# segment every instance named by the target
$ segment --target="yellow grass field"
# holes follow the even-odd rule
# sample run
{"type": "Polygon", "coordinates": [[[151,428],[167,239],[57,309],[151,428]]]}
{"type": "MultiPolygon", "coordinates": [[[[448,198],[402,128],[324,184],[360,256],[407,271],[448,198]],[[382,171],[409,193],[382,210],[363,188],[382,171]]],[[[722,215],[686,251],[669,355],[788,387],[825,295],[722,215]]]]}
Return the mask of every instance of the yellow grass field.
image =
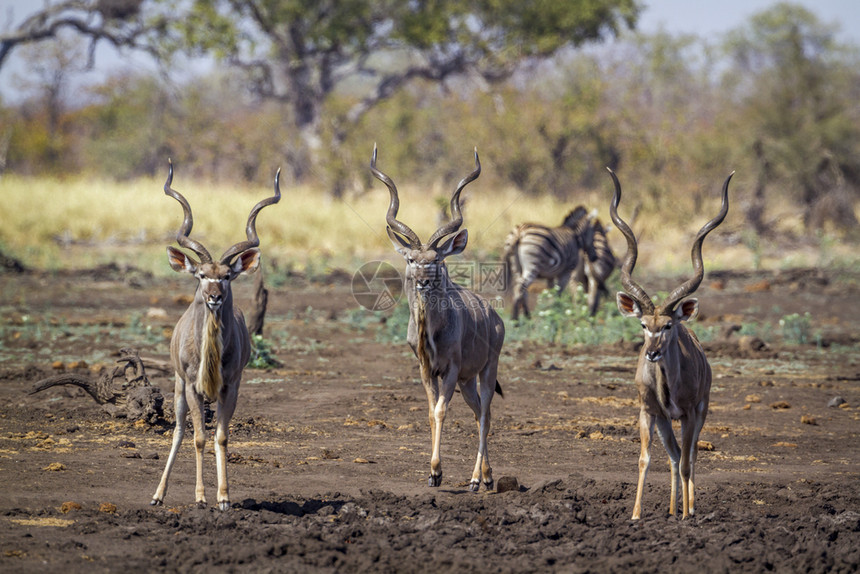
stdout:
{"type": "MultiPolygon", "coordinates": [[[[0,250],[31,267],[44,269],[81,268],[110,262],[134,266],[162,275],[169,273],[163,246],[170,244],[183,216],[179,204],[162,193],[164,179],[145,179],[120,183],[105,180],[69,179],[34,179],[9,176],[0,179],[4,210],[0,232],[0,250]]],[[[282,186],[282,202],[262,211],[257,222],[264,256],[299,271],[308,265],[351,270],[362,262],[375,259],[397,259],[385,232],[385,218],[389,197],[384,185],[375,181],[365,194],[335,201],[318,188],[282,186]]],[[[531,197],[512,189],[489,189],[478,180],[466,187],[464,213],[470,244],[462,259],[499,258],[505,237],[514,224],[528,220],[557,226],[569,210],[581,203],[607,221],[612,189],[610,180],[603,189],[583,193],[576,201],[564,203],[549,196],[531,197]]],[[[790,252],[762,241],[751,242],[746,238],[741,210],[743,186],[732,187],[730,218],[705,242],[705,268],[773,268],[818,265],[854,266],[858,259],[851,249],[828,237],[793,246],[790,252]]],[[[245,222],[252,205],[272,193],[271,185],[245,186],[206,183],[176,174],[172,186],[188,198],[195,216],[193,236],[204,243],[215,255],[243,238],[245,222]]],[[[633,227],[640,239],[640,259],[637,267],[644,273],[682,273],[689,267],[689,246],[698,228],[719,208],[718,189],[714,189],[714,199],[703,208],[709,211],[682,224],[670,214],[640,213],[633,227]]],[[[447,186],[399,186],[401,201],[400,218],[426,240],[439,223],[439,204],[448,198],[456,181],[447,186]]],[[[637,200],[636,189],[626,189],[620,210],[623,217],[629,217],[637,200]]],[[[609,235],[619,257],[627,247],[617,230],[609,235]]],[[[799,215],[786,212],[781,219],[784,228],[798,227],[799,215]]]]}

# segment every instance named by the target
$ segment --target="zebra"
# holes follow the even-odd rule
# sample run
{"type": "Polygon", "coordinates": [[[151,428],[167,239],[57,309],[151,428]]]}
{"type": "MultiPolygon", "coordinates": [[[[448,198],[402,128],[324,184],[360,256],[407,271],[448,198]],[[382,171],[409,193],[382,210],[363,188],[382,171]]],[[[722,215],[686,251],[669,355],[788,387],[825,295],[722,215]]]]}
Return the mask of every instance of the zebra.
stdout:
{"type": "Polygon", "coordinates": [[[587,259],[594,262],[597,258],[592,242],[590,221],[586,209],[579,205],[567,215],[560,226],[551,228],[543,225],[532,223],[523,223],[518,225],[510,232],[505,241],[505,262],[508,275],[514,281],[508,281],[508,286],[512,285],[514,293],[512,315],[512,320],[518,320],[520,308],[528,319],[529,315],[527,300],[529,286],[537,279],[546,279],[550,288],[555,284],[559,293],[566,287],[580,259],[580,251],[584,251],[587,259]]]}
{"type": "Polygon", "coordinates": [[[594,316],[597,311],[601,294],[609,298],[610,293],[605,284],[606,280],[617,267],[617,261],[607,239],[607,233],[612,229],[611,225],[604,226],[598,217],[593,213],[589,216],[591,228],[592,245],[597,258],[593,261],[581,255],[574,276],[576,282],[582,285],[588,297],[589,316],[594,316]]]}

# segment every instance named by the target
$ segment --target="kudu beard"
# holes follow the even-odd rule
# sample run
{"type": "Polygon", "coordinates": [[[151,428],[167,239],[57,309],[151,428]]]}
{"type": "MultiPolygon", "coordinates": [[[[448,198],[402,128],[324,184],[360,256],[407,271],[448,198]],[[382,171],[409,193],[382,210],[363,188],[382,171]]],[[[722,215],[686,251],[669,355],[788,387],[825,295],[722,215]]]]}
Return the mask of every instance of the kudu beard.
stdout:
{"type": "Polygon", "coordinates": [[[195,387],[198,393],[202,394],[212,401],[216,399],[222,387],[221,359],[223,343],[222,339],[219,319],[214,312],[207,310],[204,315],[204,331],[201,344],[199,369],[195,387]]]}

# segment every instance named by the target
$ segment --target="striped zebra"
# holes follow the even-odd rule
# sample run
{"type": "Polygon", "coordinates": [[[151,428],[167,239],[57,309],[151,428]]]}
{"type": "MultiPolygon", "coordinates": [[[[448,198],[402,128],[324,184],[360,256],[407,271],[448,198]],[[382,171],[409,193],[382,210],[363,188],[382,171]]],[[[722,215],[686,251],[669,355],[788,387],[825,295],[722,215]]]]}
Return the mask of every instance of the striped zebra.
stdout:
{"type": "Polygon", "coordinates": [[[529,286],[537,279],[546,279],[550,288],[556,285],[559,293],[566,287],[580,259],[580,252],[584,251],[588,260],[596,259],[591,237],[591,226],[586,209],[582,206],[578,206],[566,216],[561,226],[552,228],[540,224],[524,223],[517,226],[510,232],[505,241],[505,259],[508,275],[513,277],[507,284],[512,285],[514,291],[512,316],[513,320],[518,320],[520,309],[529,318],[529,312],[527,300],[529,286]]]}
{"type": "Polygon", "coordinates": [[[605,229],[596,214],[592,214],[590,218],[592,243],[596,258],[593,262],[581,254],[580,261],[575,272],[575,281],[582,285],[588,296],[589,316],[594,316],[597,311],[601,294],[607,297],[611,296],[605,282],[617,266],[617,261],[608,242],[606,235],[611,228],[609,224],[605,229]]]}

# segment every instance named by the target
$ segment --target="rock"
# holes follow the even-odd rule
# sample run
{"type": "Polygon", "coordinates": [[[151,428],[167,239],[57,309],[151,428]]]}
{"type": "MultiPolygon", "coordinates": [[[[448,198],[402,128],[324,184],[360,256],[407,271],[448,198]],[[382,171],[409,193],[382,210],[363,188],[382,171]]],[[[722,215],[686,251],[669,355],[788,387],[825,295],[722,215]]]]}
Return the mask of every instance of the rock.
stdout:
{"type": "Polygon", "coordinates": [[[816,425],[818,424],[816,419],[812,416],[808,415],[802,415],[801,418],[801,423],[804,424],[812,425],[816,425]]]}
{"type": "Polygon", "coordinates": [[[843,397],[839,396],[834,396],[827,404],[827,406],[833,408],[839,407],[841,405],[846,403],[847,402],[843,397]]]}
{"type": "Polygon", "coordinates": [[[697,449],[701,451],[714,451],[715,447],[712,442],[701,440],[697,441],[697,449]]]}
{"type": "Polygon", "coordinates": [[[788,402],[784,401],[778,401],[771,404],[770,407],[776,410],[782,410],[789,409],[792,407],[791,406],[788,402]]]}
{"type": "Polygon", "coordinates": [[[114,503],[105,502],[100,504],[99,508],[99,512],[108,513],[112,514],[117,512],[117,507],[114,503]]]}
{"type": "Polygon", "coordinates": [[[511,491],[519,491],[519,484],[517,478],[512,476],[503,476],[497,480],[496,487],[496,492],[501,493],[511,491]]]}

